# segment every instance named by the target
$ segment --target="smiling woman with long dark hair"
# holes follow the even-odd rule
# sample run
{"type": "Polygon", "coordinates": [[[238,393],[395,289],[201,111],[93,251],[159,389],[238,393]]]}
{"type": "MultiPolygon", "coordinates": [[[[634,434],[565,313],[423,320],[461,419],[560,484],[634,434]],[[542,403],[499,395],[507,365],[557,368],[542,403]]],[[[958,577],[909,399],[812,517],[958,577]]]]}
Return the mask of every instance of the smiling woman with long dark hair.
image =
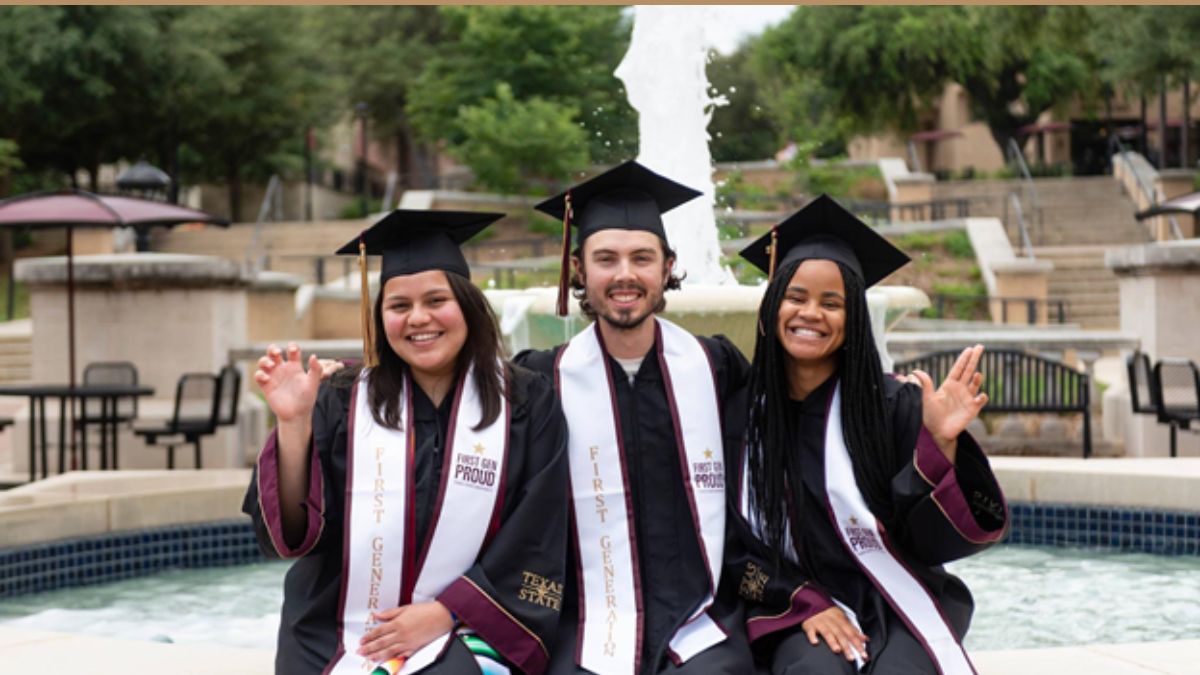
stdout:
{"type": "Polygon", "coordinates": [[[974,606],[965,584],[941,568],[943,563],[981,550],[1000,539],[1008,522],[1003,498],[983,452],[964,429],[987,402],[977,368],[983,347],[966,348],[940,388],[922,371],[901,380],[883,373],[870,324],[865,290],[907,262],[906,256],[827,196],[822,196],[741,252],[771,277],[762,301],[748,397],[751,402],[738,522],[743,548],[726,559],[748,605],[747,631],[759,661],[774,674],[897,673],[972,673],[962,642],[974,606]]]}
{"type": "Polygon", "coordinates": [[[295,343],[285,353],[272,344],[253,375],[279,424],[260,455],[243,508],[253,518],[261,547],[270,556],[296,559],[286,578],[276,663],[279,675],[311,674],[520,672],[541,675],[549,661],[546,647],[558,625],[565,573],[567,506],[566,430],[557,398],[548,378],[504,362],[497,322],[483,293],[473,285],[459,245],[501,216],[495,214],[397,210],[338,251],[359,256],[363,271],[364,366],[340,370],[323,383],[324,368],[313,354],[306,363],[295,343]],[[374,319],[367,315],[366,254],[383,254],[374,319]]]}

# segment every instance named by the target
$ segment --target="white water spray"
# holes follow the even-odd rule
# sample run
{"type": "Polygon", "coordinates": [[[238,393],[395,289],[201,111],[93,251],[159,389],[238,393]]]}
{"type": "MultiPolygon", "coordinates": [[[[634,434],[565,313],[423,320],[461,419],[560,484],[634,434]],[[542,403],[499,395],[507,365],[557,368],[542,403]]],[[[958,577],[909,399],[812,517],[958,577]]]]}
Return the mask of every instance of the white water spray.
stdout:
{"type": "Polygon", "coordinates": [[[676,270],[687,272],[686,285],[737,283],[730,271],[721,264],[721,251],[713,209],[715,193],[707,127],[714,107],[726,101],[710,97],[706,72],[708,43],[704,25],[711,11],[707,6],[636,6],[630,47],[614,74],[624,82],[630,104],[639,114],[639,162],[665,176],[703,192],[702,196],[665,214],[663,220],[670,244],[677,253],[676,270]]]}

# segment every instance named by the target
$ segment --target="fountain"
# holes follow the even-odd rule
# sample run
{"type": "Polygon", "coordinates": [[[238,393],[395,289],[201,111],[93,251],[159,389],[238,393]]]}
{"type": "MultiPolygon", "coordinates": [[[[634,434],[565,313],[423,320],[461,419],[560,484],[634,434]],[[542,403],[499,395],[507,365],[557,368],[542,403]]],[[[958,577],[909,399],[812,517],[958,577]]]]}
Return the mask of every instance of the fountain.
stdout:
{"type": "Polygon", "coordinates": [[[714,107],[725,101],[710,97],[706,71],[708,42],[704,28],[712,10],[702,6],[635,6],[635,17],[630,47],[614,74],[624,82],[629,102],[639,115],[639,162],[655,171],[703,192],[703,196],[664,214],[663,219],[668,238],[678,254],[676,268],[687,273],[685,284],[692,285],[737,284],[731,272],[721,264],[721,252],[713,209],[715,197],[707,127],[714,107]]]}
{"type": "MultiPolygon", "coordinates": [[[[766,285],[742,286],[721,262],[721,250],[714,212],[713,166],[707,129],[713,107],[725,103],[724,97],[712,98],[706,72],[708,45],[705,26],[712,14],[711,8],[694,6],[636,6],[630,47],[615,73],[624,83],[631,104],[639,113],[639,162],[668,177],[703,192],[702,196],[663,215],[669,242],[677,253],[676,270],[687,272],[683,288],[668,294],[665,317],[698,335],[725,334],[748,356],[753,353],[758,306],[766,285]]],[[[554,315],[555,288],[486,291],[502,320],[502,330],[514,351],[526,348],[546,348],[565,341],[586,324],[575,309],[563,320],[554,315]]],[[[906,311],[930,306],[923,292],[909,287],[875,287],[867,292],[875,337],[886,370],[893,364],[884,344],[884,334],[906,311]]]]}

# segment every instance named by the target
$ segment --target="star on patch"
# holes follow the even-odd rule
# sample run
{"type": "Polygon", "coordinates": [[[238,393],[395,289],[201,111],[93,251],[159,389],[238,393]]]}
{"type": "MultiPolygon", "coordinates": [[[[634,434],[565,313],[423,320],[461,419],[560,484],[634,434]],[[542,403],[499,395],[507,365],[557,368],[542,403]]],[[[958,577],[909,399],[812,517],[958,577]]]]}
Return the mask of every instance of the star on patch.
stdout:
{"type": "Polygon", "coordinates": [[[476,443],[473,449],[475,453],[481,455],[485,454],[485,446],[481,443],[476,443]]]}
{"type": "Polygon", "coordinates": [[[710,460],[712,459],[713,453],[710,449],[706,448],[703,453],[705,457],[705,458],[710,460]]]}
{"type": "Polygon", "coordinates": [[[856,517],[852,516],[851,516],[849,520],[851,525],[857,525],[858,521],[856,517]]]}

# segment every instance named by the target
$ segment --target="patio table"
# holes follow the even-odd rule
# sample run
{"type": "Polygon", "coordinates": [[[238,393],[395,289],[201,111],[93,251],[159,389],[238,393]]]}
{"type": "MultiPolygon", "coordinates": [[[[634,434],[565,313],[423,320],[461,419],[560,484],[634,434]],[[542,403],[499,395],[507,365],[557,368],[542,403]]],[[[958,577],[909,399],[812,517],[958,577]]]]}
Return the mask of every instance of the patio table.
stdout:
{"type": "MultiPolygon", "coordinates": [[[[101,404],[101,415],[104,420],[101,424],[101,469],[118,469],[117,422],[108,420],[115,414],[120,398],[152,396],[155,392],[152,388],[140,385],[114,385],[27,384],[0,386],[0,396],[26,396],[30,403],[29,460],[31,482],[37,479],[37,456],[40,450],[42,479],[48,477],[48,439],[46,417],[46,399],[56,398],[59,402],[59,473],[63,472],[66,432],[66,418],[67,402],[76,400],[99,399],[101,404]],[[112,463],[108,459],[109,437],[111,432],[112,463]]],[[[81,425],[82,458],[79,464],[80,468],[87,470],[87,434],[86,425],[81,425]]],[[[78,447],[73,433],[71,439],[71,459],[74,467],[78,447]]]]}

